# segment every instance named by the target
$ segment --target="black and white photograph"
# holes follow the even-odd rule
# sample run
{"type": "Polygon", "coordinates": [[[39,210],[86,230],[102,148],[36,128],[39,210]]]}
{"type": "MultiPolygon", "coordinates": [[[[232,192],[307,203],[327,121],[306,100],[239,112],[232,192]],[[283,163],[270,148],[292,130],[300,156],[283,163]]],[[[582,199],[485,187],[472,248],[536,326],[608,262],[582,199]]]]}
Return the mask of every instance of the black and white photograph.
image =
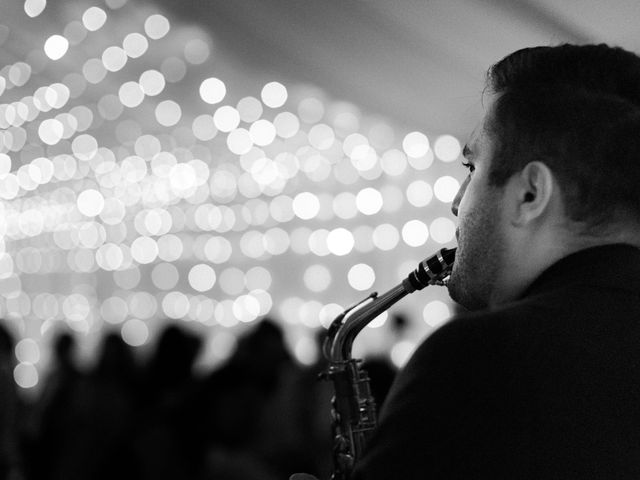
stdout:
{"type": "Polygon", "coordinates": [[[640,468],[640,1],[634,0],[0,0],[0,480],[639,480],[640,468]]]}

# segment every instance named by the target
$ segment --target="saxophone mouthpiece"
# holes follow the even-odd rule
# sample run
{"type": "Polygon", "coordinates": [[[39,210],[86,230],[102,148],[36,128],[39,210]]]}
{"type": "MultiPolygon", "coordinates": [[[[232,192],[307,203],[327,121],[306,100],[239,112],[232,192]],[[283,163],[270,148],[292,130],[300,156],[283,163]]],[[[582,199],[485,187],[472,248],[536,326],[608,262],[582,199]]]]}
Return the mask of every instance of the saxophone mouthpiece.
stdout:
{"type": "Polygon", "coordinates": [[[420,290],[431,285],[444,285],[450,275],[455,259],[456,248],[450,249],[444,248],[435,254],[419,263],[418,267],[412,272],[408,276],[403,282],[405,288],[410,293],[416,290],[420,290]]]}

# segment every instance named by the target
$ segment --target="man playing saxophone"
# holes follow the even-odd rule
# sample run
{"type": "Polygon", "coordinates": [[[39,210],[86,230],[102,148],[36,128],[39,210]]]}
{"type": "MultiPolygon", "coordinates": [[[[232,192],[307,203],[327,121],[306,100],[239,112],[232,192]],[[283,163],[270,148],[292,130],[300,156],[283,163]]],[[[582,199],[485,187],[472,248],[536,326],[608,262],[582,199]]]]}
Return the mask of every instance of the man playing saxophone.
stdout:
{"type": "Polygon", "coordinates": [[[458,220],[458,247],[448,287],[451,297],[470,311],[451,320],[422,343],[398,377],[380,413],[379,422],[351,478],[356,480],[421,479],[640,479],[640,183],[640,58],[626,50],[600,45],[525,48],[508,56],[489,69],[485,94],[486,114],[464,147],[465,166],[470,171],[451,207],[458,220]]]}

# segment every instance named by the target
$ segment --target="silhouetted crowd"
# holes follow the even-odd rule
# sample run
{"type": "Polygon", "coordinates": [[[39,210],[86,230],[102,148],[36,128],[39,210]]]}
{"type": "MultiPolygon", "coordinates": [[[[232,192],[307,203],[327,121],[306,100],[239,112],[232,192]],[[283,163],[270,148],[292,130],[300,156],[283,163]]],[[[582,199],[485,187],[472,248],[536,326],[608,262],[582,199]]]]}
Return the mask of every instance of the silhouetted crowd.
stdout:
{"type": "MultiPolygon", "coordinates": [[[[193,367],[203,344],[199,335],[173,324],[163,330],[151,355],[144,361],[115,333],[105,335],[91,369],[81,369],[75,359],[76,340],[70,333],[61,333],[54,341],[53,365],[37,398],[29,400],[22,395],[13,378],[15,342],[8,331],[0,326],[0,479],[51,480],[146,480],[181,479],[192,480],[284,480],[293,472],[309,472],[323,479],[329,477],[331,469],[331,384],[316,379],[326,366],[322,360],[312,366],[304,366],[295,361],[285,345],[282,329],[270,319],[264,319],[239,340],[235,352],[222,366],[204,374],[197,375],[193,367]]],[[[394,367],[384,359],[371,359],[366,362],[377,404],[381,403],[395,375],[394,367]]]]}

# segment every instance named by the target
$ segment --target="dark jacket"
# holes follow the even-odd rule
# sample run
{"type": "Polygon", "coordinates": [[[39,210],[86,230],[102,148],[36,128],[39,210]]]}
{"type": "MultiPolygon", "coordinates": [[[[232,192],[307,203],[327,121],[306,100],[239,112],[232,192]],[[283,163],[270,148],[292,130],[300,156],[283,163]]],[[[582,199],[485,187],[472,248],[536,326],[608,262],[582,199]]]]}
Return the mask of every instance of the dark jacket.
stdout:
{"type": "Polygon", "coordinates": [[[492,311],[468,314],[455,318],[425,340],[399,375],[380,414],[380,423],[354,473],[355,480],[518,479],[640,479],[640,250],[625,244],[586,249],[558,261],[535,280],[519,301],[492,311]]]}

